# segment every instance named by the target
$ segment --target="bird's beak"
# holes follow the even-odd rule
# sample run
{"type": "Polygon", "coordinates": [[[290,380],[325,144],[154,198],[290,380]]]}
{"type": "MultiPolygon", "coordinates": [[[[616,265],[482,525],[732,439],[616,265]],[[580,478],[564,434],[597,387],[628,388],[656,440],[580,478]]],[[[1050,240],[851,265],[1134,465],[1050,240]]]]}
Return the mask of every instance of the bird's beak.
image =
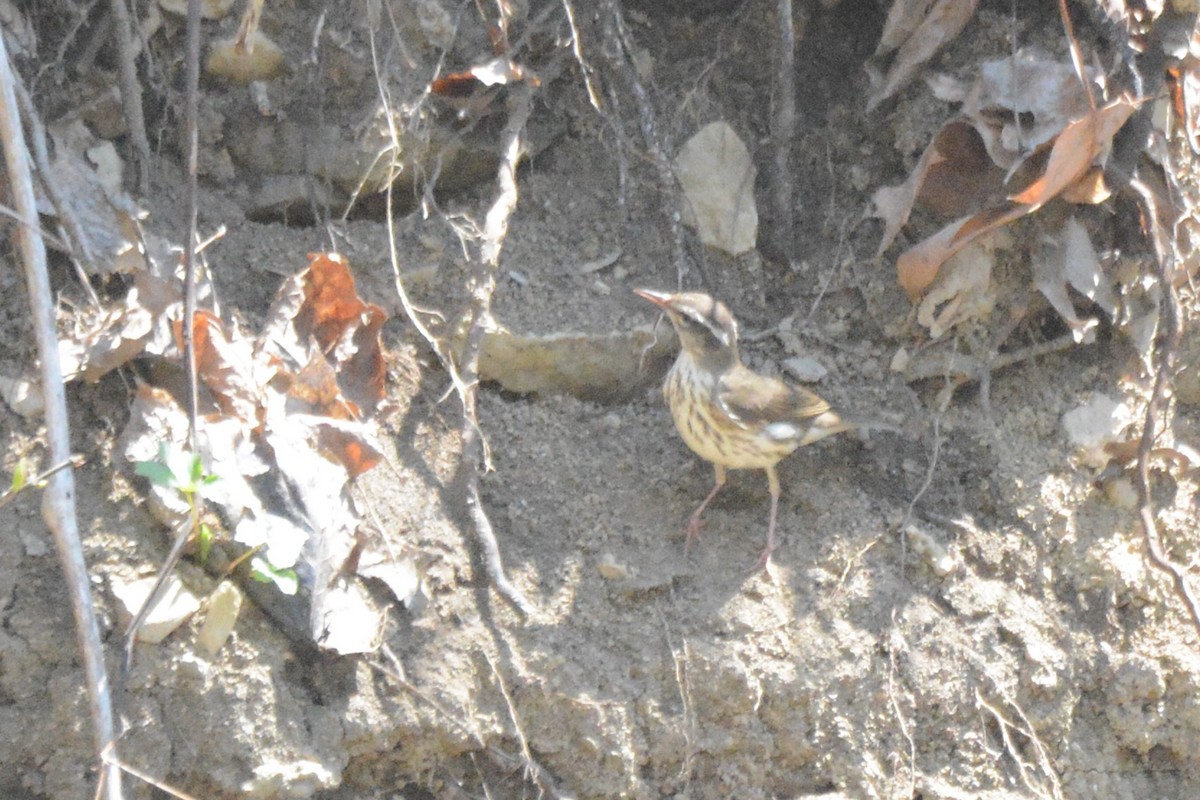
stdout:
{"type": "Polygon", "coordinates": [[[651,290],[647,289],[635,289],[634,293],[640,297],[649,301],[659,307],[665,310],[668,308],[673,297],[672,293],[651,290]]]}

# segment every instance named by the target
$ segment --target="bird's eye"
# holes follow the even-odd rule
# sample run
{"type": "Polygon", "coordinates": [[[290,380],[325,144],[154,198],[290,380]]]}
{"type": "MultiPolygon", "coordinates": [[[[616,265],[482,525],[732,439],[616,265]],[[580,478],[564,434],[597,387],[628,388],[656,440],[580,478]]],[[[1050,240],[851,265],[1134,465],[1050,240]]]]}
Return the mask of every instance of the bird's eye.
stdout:
{"type": "Polygon", "coordinates": [[[683,329],[680,333],[684,332],[698,342],[706,342],[710,345],[725,345],[725,338],[720,330],[716,328],[707,320],[697,318],[689,314],[684,314],[679,317],[683,329]]]}

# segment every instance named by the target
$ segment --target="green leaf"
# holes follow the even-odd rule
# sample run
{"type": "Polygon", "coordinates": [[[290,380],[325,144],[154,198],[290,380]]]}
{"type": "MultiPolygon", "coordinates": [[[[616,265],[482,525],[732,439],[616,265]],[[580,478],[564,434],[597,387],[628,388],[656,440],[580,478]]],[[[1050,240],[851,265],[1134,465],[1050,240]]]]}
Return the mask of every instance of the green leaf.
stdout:
{"type": "Polygon", "coordinates": [[[161,461],[142,461],[136,463],[135,474],[146,478],[156,485],[164,487],[175,487],[177,482],[174,474],[168,466],[161,461]]]}
{"type": "Polygon", "coordinates": [[[198,453],[192,454],[190,469],[190,481],[193,487],[202,482],[204,478],[204,472],[201,458],[198,453]]]}
{"type": "Polygon", "coordinates": [[[14,493],[21,490],[26,484],[28,479],[27,474],[26,463],[24,459],[20,459],[17,464],[14,471],[9,491],[14,493]]]}
{"type": "Polygon", "coordinates": [[[198,554],[201,565],[206,565],[210,554],[214,538],[214,534],[210,526],[204,522],[199,525],[198,540],[199,550],[198,554]]]}
{"type": "Polygon", "coordinates": [[[277,569],[264,558],[260,556],[253,556],[250,566],[254,580],[265,583],[274,583],[281,592],[287,595],[295,595],[298,589],[298,579],[294,570],[289,568],[277,569]]]}

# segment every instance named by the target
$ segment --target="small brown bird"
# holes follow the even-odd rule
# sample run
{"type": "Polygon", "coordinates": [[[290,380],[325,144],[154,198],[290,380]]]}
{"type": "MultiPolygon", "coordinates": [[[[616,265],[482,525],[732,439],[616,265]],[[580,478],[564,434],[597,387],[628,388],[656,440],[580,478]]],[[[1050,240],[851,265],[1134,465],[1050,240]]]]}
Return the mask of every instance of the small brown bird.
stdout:
{"type": "Polygon", "coordinates": [[[715,487],[688,519],[687,546],[700,534],[701,515],[726,482],[726,469],[764,469],[767,474],[771,499],[767,544],[754,570],[768,566],[775,544],[775,532],[780,486],[774,466],[795,449],[849,428],[821,397],[805,389],[791,386],[776,378],[756,374],[742,363],[739,353],[737,323],[725,305],[706,294],[694,292],[672,293],[638,289],[634,293],[660,307],[667,315],[680,338],[681,352],[664,380],[663,393],[679,433],[691,450],[715,466],[715,487]]]}

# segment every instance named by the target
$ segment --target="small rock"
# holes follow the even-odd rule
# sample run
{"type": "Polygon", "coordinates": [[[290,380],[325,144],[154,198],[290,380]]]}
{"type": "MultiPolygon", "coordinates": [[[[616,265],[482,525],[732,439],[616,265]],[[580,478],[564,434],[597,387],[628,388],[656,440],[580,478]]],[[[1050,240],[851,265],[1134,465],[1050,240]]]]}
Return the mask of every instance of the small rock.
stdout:
{"type": "Polygon", "coordinates": [[[1127,510],[1132,510],[1136,508],[1138,503],[1137,493],[1129,479],[1121,477],[1104,483],[1104,490],[1109,501],[1119,508],[1127,510]]]}
{"type": "Polygon", "coordinates": [[[811,357],[790,357],[782,362],[784,370],[797,380],[807,383],[817,383],[825,377],[828,371],[824,366],[811,357]]]}
{"type": "Polygon", "coordinates": [[[612,581],[619,580],[626,580],[629,576],[629,571],[626,566],[616,563],[614,556],[610,553],[604,553],[600,558],[597,564],[597,570],[604,579],[612,581]]]}
{"type": "Polygon", "coordinates": [[[758,218],[753,192],[756,171],[746,146],[727,122],[719,121],[708,124],[684,144],[676,160],[675,168],[685,196],[684,222],[696,228],[703,243],[734,255],[739,255],[755,248],[758,218]]]}
{"type": "Polygon", "coordinates": [[[940,577],[944,577],[954,571],[957,567],[955,560],[943,546],[932,536],[916,526],[911,524],[906,527],[904,532],[913,551],[925,559],[934,573],[940,577]]]}
{"type": "Polygon", "coordinates": [[[239,615],[242,602],[242,592],[232,583],[226,579],[220,583],[209,599],[206,616],[197,638],[197,644],[202,653],[209,659],[214,658],[231,634],[239,615]]]}
{"type": "Polygon", "coordinates": [[[45,556],[48,552],[48,542],[44,528],[40,528],[35,532],[29,531],[22,527],[18,529],[19,536],[24,547],[25,555],[32,557],[40,557],[45,556]]]}
{"type": "MultiPolygon", "coordinates": [[[[175,574],[166,579],[162,595],[137,632],[137,641],[155,644],[159,643],[190,618],[200,607],[199,599],[187,589],[175,574]]],[[[156,583],[155,576],[129,581],[113,578],[112,591],[120,605],[120,610],[125,620],[129,621],[138,613],[156,583]]]]}
{"type": "Polygon", "coordinates": [[[1128,423],[1129,411],[1125,405],[1103,394],[1098,394],[1088,403],[1063,415],[1062,424],[1070,443],[1081,451],[1084,461],[1092,466],[1103,467],[1109,460],[1104,450],[1105,445],[1116,440],[1128,423]]]}
{"type": "Polygon", "coordinates": [[[24,377],[12,378],[0,376],[0,396],[4,401],[14,412],[27,419],[39,417],[44,413],[44,400],[40,385],[24,377]]]}
{"type": "Polygon", "coordinates": [[[217,41],[212,45],[205,67],[206,75],[244,85],[257,81],[271,80],[283,72],[285,67],[283,51],[261,31],[254,31],[241,46],[235,39],[217,41]]]}

